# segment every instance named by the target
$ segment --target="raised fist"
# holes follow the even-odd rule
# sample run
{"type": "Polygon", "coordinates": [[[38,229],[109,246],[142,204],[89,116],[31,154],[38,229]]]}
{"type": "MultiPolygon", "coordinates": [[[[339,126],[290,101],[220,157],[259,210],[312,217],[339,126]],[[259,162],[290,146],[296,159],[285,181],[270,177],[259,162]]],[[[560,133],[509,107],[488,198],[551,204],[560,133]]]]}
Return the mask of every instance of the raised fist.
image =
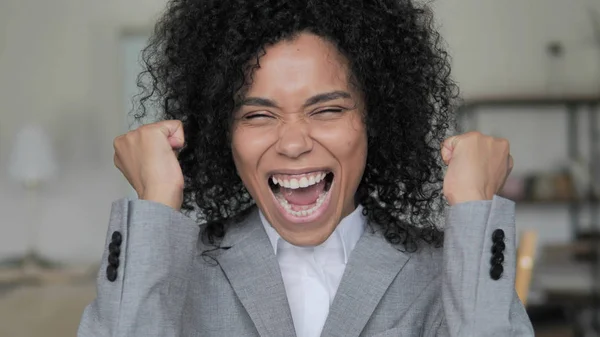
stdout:
{"type": "Polygon", "coordinates": [[[513,167],[513,161],[510,151],[509,143],[506,139],[487,136],[476,131],[447,138],[442,145],[442,158],[448,166],[444,180],[443,192],[450,205],[468,201],[483,200],[491,200],[502,188],[513,167]]]}
{"type": "Polygon", "coordinates": [[[177,152],[184,144],[184,135],[182,123],[177,120],[168,120],[145,125],[118,137],[114,139],[114,162],[117,167],[136,191],[140,199],[158,202],[179,210],[182,205],[184,180],[181,168],[177,159],[177,152]]]}

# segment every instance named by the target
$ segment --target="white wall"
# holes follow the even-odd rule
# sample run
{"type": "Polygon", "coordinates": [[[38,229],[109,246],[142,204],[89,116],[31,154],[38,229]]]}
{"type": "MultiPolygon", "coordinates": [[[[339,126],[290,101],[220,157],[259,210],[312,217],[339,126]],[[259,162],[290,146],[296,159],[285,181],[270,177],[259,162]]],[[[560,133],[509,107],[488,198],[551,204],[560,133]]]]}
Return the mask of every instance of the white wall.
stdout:
{"type": "Polygon", "coordinates": [[[540,93],[546,89],[548,76],[548,64],[546,54],[546,46],[549,41],[559,40],[567,47],[563,73],[564,77],[564,88],[566,92],[587,93],[600,91],[600,44],[594,47],[593,32],[588,8],[593,8],[600,13],[600,0],[506,0],[502,1],[486,0],[437,0],[435,4],[435,12],[454,60],[453,71],[466,97],[506,94],[517,94],[540,93]]]}
{"type": "MultiPolygon", "coordinates": [[[[24,251],[27,222],[35,218],[39,231],[38,248],[48,256],[67,261],[96,261],[101,254],[111,202],[129,192],[124,182],[112,164],[112,138],[124,131],[122,85],[123,61],[120,57],[119,39],[125,29],[147,29],[164,4],[164,0],[110,0],[102,1],[80,0],[2,0],[0,7],[0,258],[24,251]],[[59,180],[45,188],[38,210],[27,210],[23,192],[6,178],[6,166],[11,140],[19,127],[29,121],[39,122],[47,127],[57,147],[62,169],[59,180]]],[[[516,93],[539,93],[546,89],[545,43],[552,39],[560,39],[567,43],[568,52],[566,90],[591,92],[600,88],[600,53],[591,47],[591,32],[583,4],[593,5],[600,11],[600,2],[593,0],[579,1],[549,0],[438,0],[435,6],[440,24],[454,57],[454,73],[467,97],[516,93]]],[[[555,221],[549,240],[558,241],[567,239],[564,224],[550,211],[539,217],[538,213],[522,215],[525,222],[541,226],[549,220],[555,221]]],[[[562,140],[549,138],[548,146],[561,147],[562,140]]],[[[520,143],[519,135],[513,135],[512,143],[520,143]]]]}
{"type": "Polygon", "coordinates": [[[111,202],[130,191],[112,164],[112,139],[125,130],[122,94],[122,64],[119,40],[125,29],[147,29],[164,5],[164,1],[136,0],[110,0],[106,1],[76,0],[3,0],[0,4],[0,215],[0,258],[23,252],[27,240],[26,233],[28,221],[35,220],[39,229],[37,247],[50,257],[68,261],[89,261],[98,259],[102,250],[111,202]],[[12,138],[20,126],[31,121],[40,123],[47,128],[56,145],[61,165],[61,174],[58,181],[47,186],[36,210],[27,209],[25,196],[20,187],[7,180],[6,167],[12,138]]]}

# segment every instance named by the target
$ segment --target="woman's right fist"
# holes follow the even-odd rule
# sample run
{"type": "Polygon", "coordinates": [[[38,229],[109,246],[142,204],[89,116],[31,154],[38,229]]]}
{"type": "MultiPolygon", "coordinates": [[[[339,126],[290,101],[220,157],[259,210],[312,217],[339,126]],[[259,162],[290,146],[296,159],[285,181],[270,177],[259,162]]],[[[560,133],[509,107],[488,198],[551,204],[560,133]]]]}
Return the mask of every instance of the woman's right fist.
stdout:
{"type": "Polygon", "coordinates": [[[120,170],[137,193],[139,198],[161,203],[178,210],[182,207],[184,181],[181,168],[177,159],[177,152],[184,144],[184,133],[181,121],[175,120],[167,120],[141,126],[137,129],[115,138],[114,143],[115,154],[114,159],[115,166],[120,170]]]}

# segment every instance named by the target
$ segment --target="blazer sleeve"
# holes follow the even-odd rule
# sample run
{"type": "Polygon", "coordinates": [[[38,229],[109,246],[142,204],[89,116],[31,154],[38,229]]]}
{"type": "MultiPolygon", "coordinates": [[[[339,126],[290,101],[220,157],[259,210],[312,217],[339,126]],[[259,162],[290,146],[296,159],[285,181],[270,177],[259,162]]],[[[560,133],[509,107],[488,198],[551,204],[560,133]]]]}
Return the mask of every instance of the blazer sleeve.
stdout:
{"type": "Polygon", "coordinates": [[[432,336],[469,337],[489,336],[494,337],[525,337],[534,336],[534,332],[526,311],[515,290],[516,257],[515,218],[515,203],[495,195],[491,201],[473,201],[452,206],[446,216],[446,221],[443,256],[442,291],[441,309],[436,321],[437,331],[432,336]]]}
{"type": "Polygon", "coordinates": [[[84,311],[78,331],[78,337],[113,337],[160,336],[171,337],[180,336],[179,332],[189,273],[196,249],[199,233],[199,226],[191,219],[170,207],[150,201],[121,199],[113,203],[111,213],[105,248],[97,281],[97,297],[84,311]]]}

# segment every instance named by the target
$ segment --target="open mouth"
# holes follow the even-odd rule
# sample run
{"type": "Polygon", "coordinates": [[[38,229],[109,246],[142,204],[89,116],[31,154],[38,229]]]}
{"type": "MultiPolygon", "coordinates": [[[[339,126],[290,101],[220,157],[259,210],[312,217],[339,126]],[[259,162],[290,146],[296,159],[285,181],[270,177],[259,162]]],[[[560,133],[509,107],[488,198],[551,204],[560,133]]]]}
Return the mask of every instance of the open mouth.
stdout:
{"type": "Polygon", "coordinates": [[[281,174],[274,174],[269,179],[269,185],[275,198],[283,210],[290,216],[297,218],[315,218],[319,216],[327,206],[329,193],[334,180],[334,173],[327,171],[317,171],[308,173],[291,175],[281,174]]]}

